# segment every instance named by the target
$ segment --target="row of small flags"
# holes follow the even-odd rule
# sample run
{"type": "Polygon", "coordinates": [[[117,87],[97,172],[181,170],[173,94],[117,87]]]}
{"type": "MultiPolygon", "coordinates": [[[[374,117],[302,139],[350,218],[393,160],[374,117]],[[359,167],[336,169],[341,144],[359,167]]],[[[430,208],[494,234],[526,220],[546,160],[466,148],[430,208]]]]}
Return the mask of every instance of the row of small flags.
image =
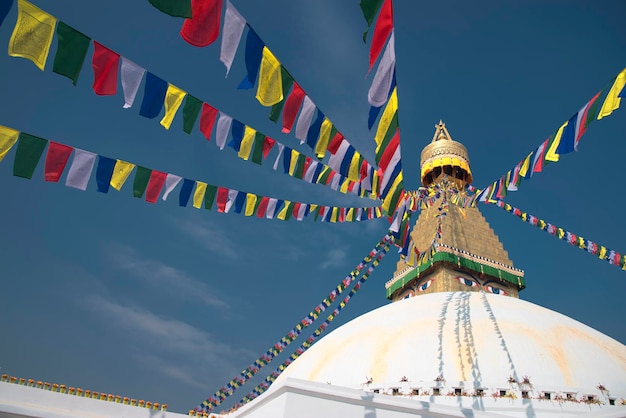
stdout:
{"type": "Polygon", "coordinates": [[[626,254],[621,254],[614,250],[607,248],[573,233],[563,229],[527,213],[501,200],[495,200],[494,204],[498,207],[517,216],[523,221],[535,226],[542,230],[567,242],[570,244],[598,257],[599,259],[607,261],[609,264],[614,265],[626,270],[626,254]]]}
{"type": "Polygon", "coordinates": [[[237,409],[259,396],[269,388],[269,387],[289,365],[310,348],[313,344],[323,333],[333,320],[338,316],[341,311],[355,294],[359,291],[363,283],[370,277],[374,270],[379,264],[388,251],[390,243],[387,243],[368,269],[357,283],[353,287],[345,298],[339,304],[335,309],[319,327],[301,345],[298,349],[287,358],[284,362],[243,398],[239,402],[235,404],[234,408],[237,409]]]}
{"type": "Polygon", "coordinates": [[[44,169],[44,180],[50,182],[58,182],[65,171],[71,155],[74,155],[66,176],[66,186],[85,191],[95,167],[97,188],[98,192],[107,193],[111,187],[120,191],[134,170],[133,195],[138,198],[145,196],[146,202],[155,203],[160,196],[164,202],[180,183],[179,205],[185,207],[191,199],[194,207],[211,210],[215,203],[219,213],[233,212],[261,218],[287,220],[293,217],[300,221],[309,215],[324,222],[348,222],[375,219],[383,216],[380,207],[354,208],[334,207],[279,199],[253,194],[182,177],[174,174],[151,169],[121,160],[107,157],[21,132],[4,126],[0,126],[0,162],[17,142],[13,168],[13,175],[30,180],[47,146],[44,169]]]}
{"type": "MultiPolygon", "coordinates": [[[[317,305],[283,337],[274,344],[261,356],[253,362],[238,375],[202,403],[196,410],[211,410],[220,404],[237,389],[244,384],[253,376],[257,374],[264,366],[268,364],[290,344],[328,308],[344,290],[352,284],[367,265],[372,264],[367,271],[366,276],[371,273],[382,257],[381,254],[386,252],[393,239],[392,235],[388,234],[381,239],[375,246],[347,276],[317,305]]],[[[305,347],[307,349],[329,324],[325,324],[316,330],[313,339],[307,339],[305,347]]],[[[340,311],[347,302],[345,298],[340,304],[340,311]]],[[[338,312],[327,317],[332,321],[338,312]]],[[[362,278],[357,284],[358,288],[364,279],[362,278]]]]}
{"type": "Polygon", "coordinates": [[[479,201],[483,202],[492,203],[496,200],[505,198],[508,192],[517,190],[522,181],[531,178],[534,173],[542,172],[545,165],[559,161],[560,156],[578,150],[578,145],[581,138],[586,132],[590,123],[603,118],[612,114],[612,112],[620,107],[621,100],[626,94],[626,67],[602,90],[596,94],[577,112],[534,150],[523,159],[511,170],[487,187],[477,192],[479,201]]]}
{"type": "Polygon", "coordinates": [[[332,155],[329,164],[333,169],[354,181],[360,181],[359,173],[374,169],[340,132],[280,62],[237,9],[227,0],[208,0],[180,1],[176,7],[168,0],[149,0],[152,5],[169,15],[186,18],[180,33],[183,39],[193,46],[202,47],[209,45],[215,41],[221,30],[220,60],[225,64],[227,77],[245,30],[247,29],[244,58],[247,73],[239,85],[237,89],[252,89],[257,84],[256,98],[262,106],[271,107],[270,120],[277,122],[282,112],[282,133],[290,133],[295,128],[295,135],[301,144],[307,144],[315,153],[318,159],[323,159],[327,151],[332,155]],[[222,25],[222,10],[225,6],[222,25]]]}
{"type": "MultiPolygon", "coordinates": [[[[317,183],[332,185],[334,190],[375,198],[384,185],[384,177],[350,146],[327,119],[321,120],[317,129],[307,129],[307,136],[315,141],[316,160],[271,138],[191,95],[98,42],[93,40],[92,66],[94,75],[93,90],[98,95],[115,95],[120,78],[124,96],[124,108],[132,108],[142,81],[145,77],[144,92],[139,114],[148,118],[157,118],[165,110],[160,122],[165,129],[169,129],[178,111],[182,106],[183,129],[187,134],[191,133],[199,118],[199,130],[208,141],[214,136],[216,146],[222,150],[227,145],[235,150],[239,158],[261,165],[275,146],[278,150],[273,167],[276,171],[282,157],[285,174],[312,183],[311,178],[325,174],[336,180],[317,183]],[[331,154],[327,165],[321,162],[328,149],[331,154]]],[[[90,38],[33,5],[25,0],[18,0],[18,18],[9,45],[9,55],[30,59],[43,71],[56,30],[58,44],[52,70],[71,79],[76,84],[91,42],[90,38]]],[[[304,121],[303,111],[297,124],[308,127],[309,122],[304,121]]]]}

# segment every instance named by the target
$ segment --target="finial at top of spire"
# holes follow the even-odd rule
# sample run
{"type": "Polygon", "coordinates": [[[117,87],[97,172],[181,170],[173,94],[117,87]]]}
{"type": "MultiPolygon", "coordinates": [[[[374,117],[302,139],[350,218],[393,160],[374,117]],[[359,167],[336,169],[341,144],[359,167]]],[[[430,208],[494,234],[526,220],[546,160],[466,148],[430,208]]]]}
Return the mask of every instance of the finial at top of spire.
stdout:
{"type": "Polygon", "coordinates": [[[446,127],[442,120],[440,120],[438,124],[435,125],[435,132],[433,138],[431,142],[433,142],[441,140],[452,140],[452,139],[446,127]]]}

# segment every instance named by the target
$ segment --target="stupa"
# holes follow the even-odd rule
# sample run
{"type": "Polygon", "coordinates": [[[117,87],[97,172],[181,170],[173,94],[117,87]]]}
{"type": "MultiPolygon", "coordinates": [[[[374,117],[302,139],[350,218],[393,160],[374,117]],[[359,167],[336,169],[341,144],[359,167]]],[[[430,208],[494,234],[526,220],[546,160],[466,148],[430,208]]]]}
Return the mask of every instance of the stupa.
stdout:
{"type": "MultiPolygon", "coordinates": [[[[503,246],[477,208],[459,206],[448,202],[451,191],[462,195],[472,178],[468,153],[461,143],[453,140],[444,123],[436,124],[435,136],[421,153],[421,185],[440,191],[428,206],[421,211],[411,234],[415,254],[429,253],[415,266],[409,257],[400,260],[393,276],[386,284],[386,296],[393,302],[369,312],[336,329],[318,342],[288,367],[267,392],[235,411],[224,415],[232,417],[430,417],[626,417],[626,346],[611,338],[569,317],[520,299],[519,294],[525,287],[524,272],[514,266],[503,246]]],[[[0,381],[0,417],[98,416],[103,417],[181,417],[186,416],[155,408],[140,408],[120,402],[103,402],[99,399],[72,396],[0,381]]]]}

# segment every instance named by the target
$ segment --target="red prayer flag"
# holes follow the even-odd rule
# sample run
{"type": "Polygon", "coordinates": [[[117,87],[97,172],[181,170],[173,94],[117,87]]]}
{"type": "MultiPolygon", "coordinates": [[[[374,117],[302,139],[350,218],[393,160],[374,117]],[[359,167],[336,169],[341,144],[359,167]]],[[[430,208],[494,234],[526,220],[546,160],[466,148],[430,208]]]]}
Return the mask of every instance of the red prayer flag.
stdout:
{"type": "Polygon", "coordinates": [[[201,131],[207,140],[210,141],[211,134],[213,127],[218,111],[207,103],[203,103],[202,108],[200,119],[200,124],[199,126],[201,131]]]}
{"type": "Polygon", "coordinates": [[[270,198],[266,196],[264,196],[259,204],[258,208],[257,209],[257,217],[261,218],[265,217],[266,212],[270,198]]]}
{"type": "Polygon", "coordinates": [[[283,124],[282,133],[289,133],[292,128],[299,110],[306,94],[302,89],[297,82],[294,81],[292,90],[290,94],[286,99],[284,108],[283,113],[283,124]]]}
{"type": "Polygon", "coordinates": [[[227,188],[222,187],[218,187],[217,196],[217,202],[218,212],[221,213],[225,213],[226,211],[226,204],[228,200],[229,189],[227,188]]]}
{"type": "Polygon", "coordinates": [[[292,215],[297,218],[300,208],[302,204],[301,202],[296,202],[293,208],[292,215]]]}
{"type": "Polygon", "coordinates": [[[44,175],[45,181],[54,182],[58,182],[60,177],[62,174],[73,149],[73,147],[51,141],[49,141],[49,144],[45,162],[44,175]]]}
{"type": "Polygon", "coordinates": [[[157,200],[164,185],[168,173],[158,171],[156,170],[152,170],[146,191],[146,201],[154,204],[157,200]]]}
{"type": "Polygon", "coordinates": [[[360,170],[360,175],[359,179],[360,181],[367,177],[369,167],[369,163],[364,159],[361,165],[360,170]]]}
{"type": "Polygon", "coordinates": [[[262,149],[263,157],[266,158],[271,150],[274,146],[276,142],[276,141],[271,138],[267,137],[265,137],[262,147],[262,149]]]}
{"type": "Polygon", "coordinates": [[[339,132],[337,132],[331,140],[328,145],[327,150],[329,152],[333,155],[336,153],[340,146],[342,141],[344,140],[344,136],[339,132]]]}
{"type": "Polygon", "coordinates": [[[95,41],[93,41],[94,45],[94,50],[92,58],[92,66],[94,73],[94,81],[93,86],[94,92],[98,95],[116,95],[119,64],[120,55],[106,47],[95,41]]]}
{"type": "Polygon", "coordinates": [[[190,44],[197,47],[204,47],[209,45],[215,41],[219,34],[223,0],[192,0],[192,18],[185,20],[181,29],[180,33],[183,39],[190,44]]]}
{"type": "Polygon", "coordinates": [[[370,48],[370,59],[369,70],[371,70],[373,65],[378,58],[393,28],[393,19],[392,0],[385,0],[383,4],[379,15],[376,24],[372,40],[372,44],[370,48]]]}

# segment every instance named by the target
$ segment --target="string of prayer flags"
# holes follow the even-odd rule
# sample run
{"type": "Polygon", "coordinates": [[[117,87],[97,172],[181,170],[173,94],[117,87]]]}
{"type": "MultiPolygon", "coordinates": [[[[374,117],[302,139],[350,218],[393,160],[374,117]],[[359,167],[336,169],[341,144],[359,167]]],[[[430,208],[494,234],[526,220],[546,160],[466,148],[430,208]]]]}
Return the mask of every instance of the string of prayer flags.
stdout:
{"type": "Polygon", "coordinates": [[[92,66],[94,74],[93,91],[98,95],[115,95],[117,92],[117,84],[119,65],[120,55],[94,40],[94,50],[92,60],[92,66]]]}
{"type": "Polygon", "coordinates": [[[392,0],[384,0],[374,29],[374,33],[372,39],[372,43],[370,47],[369,66],[370,71],[378,58],[385,44],[393,29],[393,17],[392,0]]]}
{"type": "Polygon", "coordinates": [[[388,98],[391,85],[394,77],[395,63],[396,62],[395,51],[394,33],[392,31],[386,47],[372,82],[372,84],[368,92],[368,101],[372,107],[380,107],[384,105],[388,98]]]}
{"type": "Polygon", "coordinates": [[[380,8],[383,0],[360,0],[360,6],[362,11],[367,22],[367,30],[363,34],[363,42],[366,42],[367,35],[376,15],[380,8]]]}
{"type": "Polygon", "coordinates": [[[624,68],[607,86],[596,94],[568,120],[563,123],[559,128],[513,168],[489,186],[478,191],[479,196],[478,200],[483,202],[494,203],[493,195],[500,199],[506,196],[507,191],[517,191],[523,179],[530,179],[534,173],[542,172],[545,165],[559,161],[560,156],[578,150],[579,141],[587,131],[590,123],[609,115],[620,106],[620,100],[624,93],[624,87],[626,83],[626,68],[624,68]]]}
{"type": "Polygon", "coordinates": [[[180,33],[181,37],[188,43],[197,47],[204,47],[213,43],[217,38],[219,34],[223,0],[191,0],[191,17],[186,19],[183,24],[180,33]]]}
{"type": "Polygon", "coordinates": [[[226,77],[228,75],[242,35],[247,22],[243,17],[236,9],[229,0],[226,0],[226,10],[224,16],[224,22],[222,32],[222,40],[220,52],[220,60],[226,67],[226,77]]]}
{"type": "Polygon", "coordinates": [[[500,200],[495,200],[495,205],[509,213],[514,214],[523,221],[535,226],[542,230],[563,240],[570,244],[598,257],[599,259],[607,261],[608,263],[622,268],[622,270],[626,270],[626,255],[600,245],[587,239],[563,229],[527,213],[500,200]]]}
{"type": "Polygon", "coordinates": [[[18,0],[18,15],[15,27],[9,42],[8,52],[10,56],[21,57],[31,60],[43,72],[49,52],[57,22],[56,18],[43,11],[25,0],[18,0]]]}
{"type": "Polygon", "coordinates": [[[192,18],[192,11],[191,0],[179,0],[175,1],[167,0],[148,0],[154,7],[163,12],[171,16],[175,17],[192,18]]]}
{"type": "Polygon", "coordinates": [[[358,292],[382,260],[389,250],[390,244],[392,241],[386,243],[382,250],[378,254],[361,278],[353,287],[348,294],[325,320],[286,360],[271,373],[256,387],[234,406],[236,408],[241,407],[246,403],[254,399],[268,389],[271,385],[289,365],[310,348],[322,335],[332,322],[346,306],[354,295],[358,292]]]}
{"type": "Polygon", "coordinates": [[[283,337],[270,347],[265,353],[255,360],[237,376],[224,386],[218,390],[199,405],[196,410],[210,411],[221,403],[247,381],[269,363],[301,334],[303,330],[312,324],[336,299],[355,280],[364,268],[375,261],[375,258],[388,248],[392,238],[388,233],[375,246],[347,276],[317,305],[283,337]]]}

